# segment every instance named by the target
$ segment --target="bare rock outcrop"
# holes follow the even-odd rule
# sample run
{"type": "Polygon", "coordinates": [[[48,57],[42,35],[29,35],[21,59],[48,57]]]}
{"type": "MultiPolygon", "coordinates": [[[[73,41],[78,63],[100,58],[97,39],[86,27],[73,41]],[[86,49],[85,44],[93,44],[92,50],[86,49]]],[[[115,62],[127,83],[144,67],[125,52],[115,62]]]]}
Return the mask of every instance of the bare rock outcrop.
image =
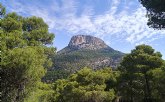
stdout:
{"type": "Polygon", "coordinates": [[[83,49],[96,50],[106,48],[108,48],[108,45],[105,44],[104,41],[98,38],[88,35],[75,35],[77,36],[73,36],[70,41],[68,45],[68,47],[76,49],[83,49]]]}

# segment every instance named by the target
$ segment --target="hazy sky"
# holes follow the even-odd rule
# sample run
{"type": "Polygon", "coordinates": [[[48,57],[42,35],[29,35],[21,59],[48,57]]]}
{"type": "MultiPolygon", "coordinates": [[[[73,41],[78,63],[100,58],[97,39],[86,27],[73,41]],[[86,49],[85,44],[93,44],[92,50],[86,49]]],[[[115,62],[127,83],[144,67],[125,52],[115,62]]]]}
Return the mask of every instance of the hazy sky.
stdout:
{"type": "Polygon", "coordinates": [[[159,51],[164,55],[163,57],[165,60],[165,30],[153,30],[152,28],[148,28],[147,24],[146,11],[137,0],[1,0],[0,2],[5,6],[8,12],[16,12],[23,16],[35,16],[42,17],[49,26],[49,31],[55,33],[55,38],[53,46],[57,47],[58,51],[64,47],[68,44],[71,37],[78,34],[91,35],[98,37],[102,39],[110,46],[115,49],[123,52],[128,53],[137,45],[142,44],[146,44],[150,45],[158,51],[159,51]]]}

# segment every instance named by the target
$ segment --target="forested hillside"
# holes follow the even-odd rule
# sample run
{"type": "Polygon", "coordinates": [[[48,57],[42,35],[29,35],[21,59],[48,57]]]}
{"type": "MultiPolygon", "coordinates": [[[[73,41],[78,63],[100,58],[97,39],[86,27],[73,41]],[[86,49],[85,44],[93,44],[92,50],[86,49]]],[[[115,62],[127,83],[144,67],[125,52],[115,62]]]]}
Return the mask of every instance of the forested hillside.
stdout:
{"type": "Polygon", "coordinates": [[[52,68],[49,69],[46,75],[43,79],[43,80],[47,82],[51,82],[56,80],[58,79],[65,78],[71,74],[85,67],[87,67],[91,68],[95,70],[101,69],[105,67],[110,67],[114,69],[115,70],[119,64],[121,60],[124,55],[122,52],[115,50],[104,43],[104,41],[96,37],[91,36],[87,35],[77,35],[72,37],[68,45],[68,46],[57,52],[58,53],[54,56],[52,56],[52,60],[53,64],[52,68]]]}

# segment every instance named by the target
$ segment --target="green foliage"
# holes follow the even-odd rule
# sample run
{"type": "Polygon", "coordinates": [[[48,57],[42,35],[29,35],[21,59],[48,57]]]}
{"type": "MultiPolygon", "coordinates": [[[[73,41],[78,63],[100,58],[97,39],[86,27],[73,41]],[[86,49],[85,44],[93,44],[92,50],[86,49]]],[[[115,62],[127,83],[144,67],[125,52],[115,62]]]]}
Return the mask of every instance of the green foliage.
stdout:
{"type": "Polygon", "coordinates": [[[1,76],[2,74],[2,82],[1,86],[3,87],[2,92],[2,96],[6,101],[10,100],[14,101],[16,99],[19,101],[21,101],[22,97],[24,97],[35,87],[35,83],[38,81],[40,81],[40,78],[45,74],[45,70],[43,66],[46,60],[46,56],[43,53],[42,49],[40,49],[32,47],[28,47],[26,48],[17,48],[9,51],[6,53],[8,54],[3,57],[3,62],[1,65],[2,71],[1,76]]]}
{"type": "Polygon", "coordinates": [[[51,44],[54,38],[53,34],[49,33],[48,31],[48,27],[41,18],[33,17],[26,18],[20,16],[15,13],[11,13],[7,14],[1,12],[5,12],[4,8],[1,4],[0,6],[1,13],[3,16],[0,20],[0,26],[1,42],[0,46],[1,46],[1,87],[1,95],[2,99],[0,99],[4,102],[20,102],[24,101],[24,97],[25,98],[32,93],[31,92],[35,91],[37,86],[37,83],[41,81],[41,78],[45,75],[47,67],[49,69],[52,64],[50,57],[50,56],[55,54],[55,48],[53,48],[45,46],[47,44],[51,44]],[[26,27],[30,27],[30,31],[27,31],[26,27]],[[27,38],[27,34],[29,35],[27,38]]]}
{"type": "MultiPolygon", "coordinates": [[[[70,77],[65,80],[66,79],[57,80],[54,84],[54,88],[55,94],[54,98],[55,102],[111,102],[115,97],[115,93],[113,87],[109,87],[109,89],[108,90],[104,90],[107,88],[106,82],[109,80],[115,80],[116,78],[116,77],[111,69],[109,68],[96,71],[92,71],[92,70],[88,68],[84,68],[82,69],[76,73],[71,75],[70,77]]],[[[113,83],[114,82],[110,83],[113,84],[113,83]]]]}
{"type": "Polygon", "coordinates": [[[42,18],[35,17],[32,17],[24,19],[23,23],[22,27],[23,26],[24,35],[24,39],[27,40],[28,45],[33,45],[33,46],[44,44],[51,44],[54,37],[54,34],[48,32],[48,25],[44,22],[42,18]]]}
{"type": "MultiPolygon", "coordinates": [[[[100,59],[110,58],[114,60],[116,60],[121,59],[121,58],[124,54],[120,52],[107,49],[106,51],[106,49],[96,50],[95,51],[82,49],[83,50],[77,50],[69,52],[65,54],[63,53],[61,54],[59,53],[53,57],[53,63],[54,61],[53,68],[49,71],[57,71],[55,70],[60,71],[58,70],[62,71],[59,73],[64,72],[68,73],[67,74],[67,76],[79,70],[84,67],[92,67],[92,64],[90,65],[91,62],[94,62],[99,60],[100,59]]],[[[65,74],[61,74],[61,76],[58,75],[60,74],[53,75],[52,73],[52,77],[49,73],[50,78],[53,78],[53,80],[57,80],[57,77],[61,79],[62,78],[66,78],[65,74]]],[[[100,69],[104,67],[107,67],[106,63],[105,65],[102,65],[97,68],[100,69]]],[[[52,79],[48,79],[48,77],[47,76],[47,79],[50,80],[52,79]]]]}
{"type": "Polygon", "coordinates": [[[56,70],[48,70],[46,74],[42,79],[43,82],[50,83],[54,82],[59,79],[65,79],[70,75],[68,71],[58,69],[56,70]]]}
{"type": "Polygon", "coordinates": [[[156,29],[164,29],[165,27],[165,12],[164,14],[165,10],[165,0],[139,0],[143,6],[147,9],[147,17],[149,18],[148,21],[148,26],[153,28],[156,29]]]}
{"type": "Polygon", "coordinates": [[[155,82],[153,78],[155,77],[150,73],[157,70],[158,72],[159,68],[161,68],[163,64],[162,55],[158,52],[154,52],[154,50],[152,47],[145,45],[140,45],[135,48],[137,49],[132,50],[130,54],[129,54],[124,57],[119,70],[121,71],[121,80],[122,80],[120,84],[121,84],[121,95],[128,100],[135,101],[140,101],[144,100],[145,101],[152,101],[153,99],[157,99],[157,98],[154,91],[155,90],[154,85],[155,82]]]}
{"type": "Polygon", "coordinates": [[[16,30],[22,32],[22,17],[17,15],[16,13],[10,13],[8,14],[2,19],[1,24],[2,29],[6,32],[11,32],[16,30]]]}
{"type": "Polygon", "coordinates": [[[52,89],[52,85],[51,84],[47,84],[40,82],[39,82],[35,85],[37,85],[36,90],[34,91],[30,94],[29,95],[29,96],[24,99],[24,102],[53,102],[53,101],[52,97],[54,96],[52,96],[54,92],[52,89]]]}
{"type": "Polygon", "coordinates": [[[153,76],[154,84],[154,91],[153,91],[156,98],[158,98],[160,102],[163,102],[165,99],[164,95],[165,97],[165,87],[164,89],[165,85],[165,62],[164,65],[160,68],[158,68],[154,70],[152,70],[150,74],[153,76]]]}
{"type": "Polygon", "coordinates": [[[122,56],[123,55],[124,55],[123,53],[116,51],[111,50],[113,51],[109,50],[111,49],[106,49],[94,50],[96,51],[83,49],[81,50],[77,50],[69,52],[66,54],[58,54],[55,58],[61,61],[68,61],[68,62],[80,60],[82,59],[83,60],[89,60],[95,58],[105,57],[118,58],[122,56]]]}

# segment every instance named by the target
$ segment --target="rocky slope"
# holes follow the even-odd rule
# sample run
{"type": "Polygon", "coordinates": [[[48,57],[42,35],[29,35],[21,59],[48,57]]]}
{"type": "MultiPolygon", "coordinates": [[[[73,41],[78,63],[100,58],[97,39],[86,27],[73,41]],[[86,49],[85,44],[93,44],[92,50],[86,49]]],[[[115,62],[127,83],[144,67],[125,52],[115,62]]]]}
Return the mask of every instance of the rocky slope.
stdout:
{"type": "Polygon", "coordinates": [[[70,41],[67,47],[66,47],[57,53],[62,54],[63,54],[77,50],[83,50],[81,49],[86,50],[96,50],[108,48],[110,47],[104,43],[104,41],[98,38],[88,35],[75,35],[77,36],[73,36],[70,41]]]}
{"type": "Polygon", "coordinates": [[[52,73],[55,75],[49,75],[49,77],[51,77],[54,81],[54,79],[63,78],[72,73],[84,67],[89,67],[94,69],[95,70],[106,67],[109,67],[116,68],[118,64],[119,64],[124,53],[117,51],[113,49],[104,43],[104,41],[98,38],[88,35],[77,35],[72,37],[67,47],[66,47],[58,52],[56,56],[55,55],[53,60],[54,64],[52,69],[48,71],[48,73],[52,73]]]}

